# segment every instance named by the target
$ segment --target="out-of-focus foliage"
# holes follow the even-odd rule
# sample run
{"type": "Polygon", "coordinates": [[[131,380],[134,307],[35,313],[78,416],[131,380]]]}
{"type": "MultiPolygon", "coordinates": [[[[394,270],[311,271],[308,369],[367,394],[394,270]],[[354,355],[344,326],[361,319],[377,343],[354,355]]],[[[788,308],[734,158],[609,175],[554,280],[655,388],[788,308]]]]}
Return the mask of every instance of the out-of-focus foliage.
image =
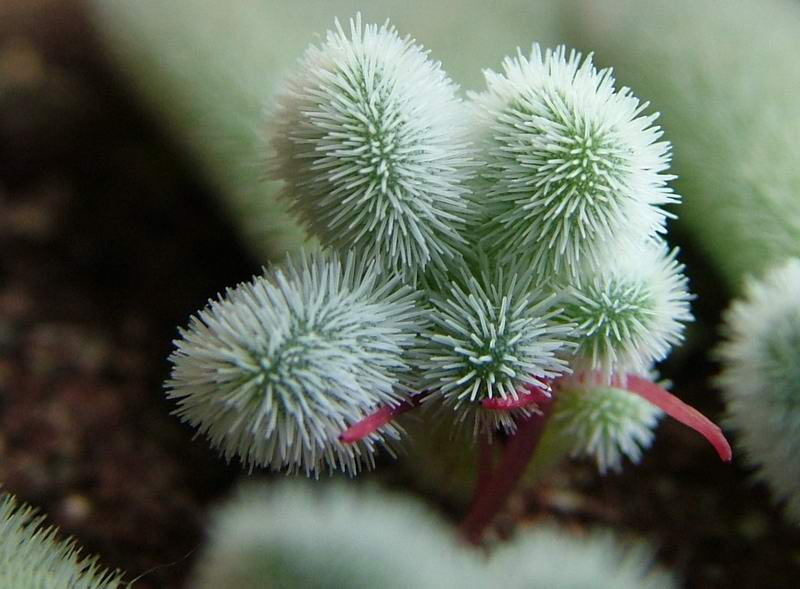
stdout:
{"type": "Polygon", "coordinates": [[[234,587],[241,589],[290,589],[361,588],[474,589],[501,587],[532,589],[613,588],[667,589],[675,586],[668,575],[653,571],[651,553],[643,547],[623,548],[609,535],[596,534],[581,540],[550,528],[524,533],[486,559],[486,555],[456,542],[455,531],[417,502],[372,490],[354,490],[334,484],[320,491],[295,483],[271,489],[251,487],[216,513],[209,544],[199,559],[194,586],[203,589],[234,587]]]}

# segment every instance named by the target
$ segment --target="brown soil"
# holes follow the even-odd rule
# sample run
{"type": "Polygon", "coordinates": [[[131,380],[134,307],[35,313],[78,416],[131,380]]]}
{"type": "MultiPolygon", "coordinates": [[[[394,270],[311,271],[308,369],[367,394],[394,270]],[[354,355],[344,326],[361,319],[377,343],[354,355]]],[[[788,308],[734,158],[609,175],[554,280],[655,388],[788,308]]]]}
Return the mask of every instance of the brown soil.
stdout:
{"type": "MultiPolygon", "coordinates": [[[[227,466],[172,415],[162,392],[171,340],[179,326],[214,293],[258,271],[193,171],[135,103],[104,63],[80,10],[67,1],[0,2],[0,484],[41,508],[64,530],[110,566],[125,569],[137,588],[181,587],[202,540],[208,505],[221,497],[243,473],[236,465],[227,466]]],[[[640,465],[601,479],[587,464],[567,465],[536,491],[520,495],[497,525],[501,534],[548,518],[581,529],[594,525],[610,526],[625,535],[648,538],[658,546],[658,560],[683,576],[687,587],[800,587],[800,532],[783,521],[764,488],[752,485],[742,464],[722,465],[701,439],[675,423],[664,423],[655,446],[640,465]]],[[[700,318],[687,345],[666,370],[683,398],[714,418],[720,415],[718,395],[706,384],[716,368],[705,360],[725,298],[702,260],[688,259],[700,318]]]]}

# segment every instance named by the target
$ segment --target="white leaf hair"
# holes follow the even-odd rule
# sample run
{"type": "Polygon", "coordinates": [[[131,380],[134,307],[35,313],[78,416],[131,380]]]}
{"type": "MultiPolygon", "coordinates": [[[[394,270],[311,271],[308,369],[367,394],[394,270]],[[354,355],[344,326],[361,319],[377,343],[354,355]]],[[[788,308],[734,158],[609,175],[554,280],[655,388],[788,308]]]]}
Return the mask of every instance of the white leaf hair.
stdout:
{"type": "Polygon", "coordinates": [[[272,143],[275,149],[273,175],[286,182],[285,195],[324,243],[341,249],[353,248],[367,257],[381,258],[387,267],[413,277],[432,261],[443,267],[466,242],[460,233],[469,210],[466,199],[468,172],[465,108],[456,96],[456,85],[446,76],[439,63],[430,60],[427,53],[409,37],[401,38],[393,26],[362,25],[360,14],[350,21],[349,35],[337,21],[335,31],[329,31],[323,45],[308,47],[295,74],[288,78],[276,102],[272,143]]]}
{"type": "Polygon", "coordinates": [[[266,271],[264,275],[229,290],[192,318],[188,328],[182,329],[172,357],[172,379],[168,381],[169,397],[178,400],[177,415],[195,426],[229,459],[237,454],[244,464],[316,474],[325,468],[356,472],[363,463],[371,467],[376,443],[400,436],[396,427],[390,424],[357,444],[345,445],[338,440],[339,433],[381,405],[396,405],[406,398],[409,366],[404,353],[415,344],[422,313],[415,303],[417,294],[394,277],[381,273],[374,262],[359,260],[353,253],[344,257],[327,252],[306,255],[266,271]]]}
{"type": "Polygon", "coordinates": [[[613,375],[624,377],[625,373],[645,373],[657,362],[664,360],[674,346],[683,340],[686,323],[693,320],[690,305],[692,297],[688,290],[688,281],[684,273],[684,265],[677,260],[678,249],[669,250],[666,243],[654,241],[639,249],[606,252],[606,260],[602,268],[586,267],[580,279],[565,287],[563,317],[576,325],[577,349],[571,365],[575,372],[598,372],[608,379],[613,375]]]}
{"type": "Polygon", "coordinates": [[[503,63],[503,74],[486,70],[487,91],[470,94],[479,130],[482,190],[475,190],[488,220],[482,243],[496,256],[517,256],[526,251],[533,271],[542,276],[566,272],[575,275],[586,257],[595,262],[598,249],[614,242],[639,245],[646,238],[666,231],[665,219],[668,215],[660,206],[679,201],[667,184],[673,177],[664,173],[670,160],[670,145],[660,140],[662,131],[652,124],[657,115],[642,115],[646,107],[626,88],[615,90],[611,69],[596,70],[591,59],[564,47],[543,51],[535,44],[529,56],[507,57],[503,63]]]}

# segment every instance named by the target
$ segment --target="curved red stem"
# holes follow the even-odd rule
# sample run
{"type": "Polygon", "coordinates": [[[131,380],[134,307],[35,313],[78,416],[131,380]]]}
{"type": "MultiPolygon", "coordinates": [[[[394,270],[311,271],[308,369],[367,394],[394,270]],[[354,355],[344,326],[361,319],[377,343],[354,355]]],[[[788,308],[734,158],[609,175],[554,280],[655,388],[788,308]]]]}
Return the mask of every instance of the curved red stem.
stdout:
{"type": "Polygon", "coordinates": [[[640,396],[652,404],[660,408],[671,417],[701,434],[715,449],[722,460],[728,463],[732,458],[732,450],[720,428],[694,408],[682,401],[662,387],[644,378],[634,375],[627,375],[624,383],[618,382],[613,383],[640,396]]]}
{"type": "Polygon", "coordinates": [[[418,406],[421,402],[423,395],[417,395],[395,406],[385,406],[347,428],[339,437],[340,441],[346,444],[351,444],[362,440],[382,427],[400,415],[418,406]]]}

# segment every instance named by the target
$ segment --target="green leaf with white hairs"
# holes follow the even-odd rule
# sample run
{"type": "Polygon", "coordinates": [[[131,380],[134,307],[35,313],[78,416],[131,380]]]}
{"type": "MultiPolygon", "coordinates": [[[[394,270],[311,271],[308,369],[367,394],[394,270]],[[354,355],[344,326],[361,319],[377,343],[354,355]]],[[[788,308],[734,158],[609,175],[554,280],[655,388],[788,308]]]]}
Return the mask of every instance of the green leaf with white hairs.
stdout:
{"type": "Polygon", "coordinates": [[[381,405],[397,405],[409,395],[410,366],[406,357],[424,323],[421,310],[416,304],[417,294],[398,279],[382,272],[376,263],[353,255],[341,256],[331,252],[309,254],[267,270],[264,275],[229,290],[193,317],[174,345],[172,378],[167,383],[169,397],[178,401],[177,415],[195,426],[229,459],[237,455],[243,464],[313,474],[325,469],[341,469],[354,474],[363,465],[372,466],[375,446],[400,437],[397,428],[390,424],[356,444],[344,445],[338,439],[339,433],[381,405]]]}
{"type": "Polygon", "coordinates": [[[391,25],[362,24],[360,15],[350,22],[349,33],[337,22],[336,31],[329,31],[323,44],[310,46],[277,98],[273,115],[272,143],[274,147],[273,175],[286,182],[285,195],[324,244],[343,249],[353,248],[363,255],[383,260],[385,267],[413,278],[431,262],[444,269],[467,243],[461,233],[470,212],[466,198],[469,175],[465,109],[456,95],[456,86],[437,63],[409,37],[401,37],[391,25]]]}
{"type": "Polygon", "coordinates": [[[568,379],[559,385],[557,398],[549,426],[557,436],[569,445],[572,455],[576,457],[588,456],[596,461],[599,471],[604,475],[608,470],[621,471],[623,456],[635,463],[639,462],[645,449],[649,448],[655,436],[654,430],[663,414],[661,410],[640,397],[620,388],[583,382],[576,379],[568,379]]]}
{"type": "Polygon", "coordinates": [[[479,229],[484,235],[482,242],[493,256],[510,257],[527,256],[532,270],[544,278],[561,272],[575,276],[586,258],[602,268],[604,261],[596,256],[606,244],[638,245],[647,238],[664,231],[667,214],[661,207],[679,199],[666,184],[673,177],[665,174],[670,158],[670,144],[659,140],[662,131],[652,123],[657,115],[642,115],[646,107],[626,87],[616,91],[611,70],[596,70],[590,58],[562,47],[543,51],[535,44],[529,57],[522,54],[504,59],[502,73],[486,71],[487,91],[471,94],[477,128],[481,182],[474,198],[484,212],[487,226],[479,229]]]}
{"type": "Polygon", "coordinates": [[[480,257],[471,271],[465,266],[448,277],[439,277],[439,287],[430,293],[432,327],[423,332],[423,342],[417,351],[419,371],[419,389],[432,391],[434,400],[441,400],[445,407],[454,411],[457,421],[465,421],[476,430],[492,430],[499,426],[511,431],[516,427],[512,416],[528,414],[526,409],[503,411],[481,409],[481,401],[488,399],[516,399],[525,388],[533,387],[549,391],[549,381],[569,371],[563,356],[568,355],[571,345],[572,326],[556,321],[561,312],[554,294],[536,287],[533,274],[524,267],[511,264],[492,265],[486,257],[480,257]]]}
{"type": "Polygon", "coordinates": [[[564,309],[563,317],[577,326],[576,335],[577,349],[571,365],[577,373],[599,372],[608,380],[614,375],[624,377],[625,373],[645,373],[654,363],[665,359],[673,347],[683,340],[685,323],[692,321],[688,281],[684,273],[684,265],[677,261],[677,249],[668,250],[665,243],[651,242],[643,248],[619,251],[606,251],[606,261],[601,268],[585,266],[579,281],[565,284],[564,309]]]}

